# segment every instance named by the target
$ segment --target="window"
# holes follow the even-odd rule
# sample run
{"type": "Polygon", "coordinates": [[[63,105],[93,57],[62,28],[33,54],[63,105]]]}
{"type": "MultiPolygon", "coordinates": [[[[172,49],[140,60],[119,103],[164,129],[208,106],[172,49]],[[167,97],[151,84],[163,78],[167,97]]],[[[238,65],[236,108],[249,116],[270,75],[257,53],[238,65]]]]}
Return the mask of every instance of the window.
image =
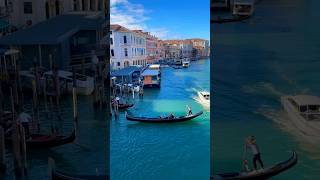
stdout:
{"type": "Polygon", "coordinates": [[[127,48],[124,49],[125,53],[126,58],[128,56],[128,52],[127,48]]]}
{"type": "Polygon", "coordinates": [[[152,76],[152,81],[156,81],[157,80],[157,76],[152,76]]]}
{"type": "Polygon", "coordinates": [[[113,45],[113,38],[110,38],[110,44],[113,45]]]}
{"type": "Polygon", "coordinates": [[[124,37],[124,43],[127,43],[127,37],[126,36],[122,36],[124,37]]]}
{"type": "Polygon", "coordinates": [[[32,2],[24,2],[24,14],[32,14],[32,2]]]}
{"type": "Polygon", "coordinates": [[[117,66],[120,66],[120,62],[117,62],[117,66]]]}
{"type": "Polygon", "coordinates": [[[114,51],[115,50],[111,49],[111,56],[114,56],[114,51]]]}

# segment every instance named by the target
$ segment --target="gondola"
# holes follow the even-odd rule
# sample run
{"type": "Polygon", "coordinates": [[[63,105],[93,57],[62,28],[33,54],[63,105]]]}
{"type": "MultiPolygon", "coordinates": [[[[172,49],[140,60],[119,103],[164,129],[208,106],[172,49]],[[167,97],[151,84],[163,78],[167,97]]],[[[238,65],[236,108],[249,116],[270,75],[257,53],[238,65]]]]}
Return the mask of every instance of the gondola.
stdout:
{"type": "Polygon", "coordinates": [[[172,68],[177,69],[183,69],[183,67],[181,66],[171,66],[172,68]]]}
{"type": "Polygon", "coordinates": [[[251,16],[239,16],[241,17],[227,18],[219,18],[211,20],[211,23],[218,23],[218,24],[222,23],[237,22],[245,20],[249,18],[251,16]]]}
{"type": "MultiPolygon", "coordinates": [[[[70,143],[74,141],[76,137],[76,133],[74,128],[72,132],[69,136],[57,135],[53,135],[35,134],[31,134],[29,139],[26,139],[26,147],[32,149],[47,149],[59,146],[70,143]]],[[[6,138],[6,143],[10,143],[12,142],[11,138],[6,138]]]]}
{"type": "Polygon", "coordinates": [[[276,164],[267,168],[255,171],[249,172],[242,172],[226,173],[214,175],[211,179],[218,180],[265,180],[270,178],[278,174],[287,170],[292,167],[297,163],[298,159],[297,153],[293,151],[291,157],[287,160],[276,164]]]}
{"type": "Polygon", "coordinates": [[[127,112],[126,113],[126,119],[132,121],[146,122],[155,123],[168,123],[181,122],[190,120],[195,118],[203,114],[203,111],[201,111],[195,114],[184,116],[174,117],[172,118],[168,116],[166,117],[158,117],[154,118],[142,117],[137,117],[129,116],[127,112]]]}
{"type": "Polygon", "coordinates": [[[51,158],[49,158],[49,176],[51,179],[52,180],[92,180],[108,180],[110,179],[108,175],[72,175],[61,172],[55,169],[55,163],[53,159],[51,158]]]}
{"type": "Polygon", "coordinates": [[[118,105],[118,109],[121,110],[129,108],[134,106],[134,104],[127,104],[119,103],[118,105]]]}
{"type": "Polygon", "coordinates": [[[31,138],[27,140],[26,139],[26,144],[27,148],[38,148],[36,149],[43,148],[50,148],[54,147],[59,146],[70,143],[74,141],[76,137],[76,133],[74,128],[72,132],[69,136],[57,135],[51,135],[35,134],[31,134],[31,138]]]}

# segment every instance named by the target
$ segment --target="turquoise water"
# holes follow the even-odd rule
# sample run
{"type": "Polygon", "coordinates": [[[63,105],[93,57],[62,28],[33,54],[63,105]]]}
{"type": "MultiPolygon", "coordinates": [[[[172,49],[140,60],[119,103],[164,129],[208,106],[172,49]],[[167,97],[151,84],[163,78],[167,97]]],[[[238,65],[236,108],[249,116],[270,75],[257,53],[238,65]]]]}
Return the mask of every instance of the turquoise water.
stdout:
{"type": "MultiPolygon", "coordinates": [[[[151,124],[127,121],[124,116],[124,112],[120,113],[120,118],[111,122],[110,158],[111,160],[111,179],[120,179],[124,180],[129,179],[151,179],[155,180],[170,179],[208,179],[210,172],[210,128],[209,111],[205,111],[203,115],[197,118],[187,122],[170,124],[151,124]]],[[[204,108],[193,99],[197,95],[196,90],[204,89],[209,90],[210,68],[210,59],[204,59],[192,63],[188,69],[162,68],[162,80],[160,89],[144,89],[144,98],[140,99],[137,96],[134,101],[135,105],[130,111],[131,114],[138,116],[158,116],[173,113],[182,115],[186,113],[186,104],[190,105],[194,113],[204,108]]]]}
{"type": "Polygon", "coordinates": [[[249,135],[256,135],[266,166],[290,157],[288,151],[296,150],[299,156],[299,162],[295,167],[272,179],[320,179],[320,148],[316,145],[310,145],[294,133],[291,127],[287,124],[288,120],[281,107],[280,100],[281,95],[304,93],[316,95],[320,95],[319,75],[320,59],[320,26],[317,22],[320,16],[318,9],[320,2],[313,0],[309,1],[287,0],[279,1],[271,0],[258,2],[254,16],[249,21],[237,23],[214,25],[212,39],[214,46],[213,55],[214,59],[212,63],[213,71],[211,75],[214,92],[212,124],[214,128],[213,133],[213,173],[241,170],[241,161],[243,153],[243,146],[244,138],[249,135]]]}

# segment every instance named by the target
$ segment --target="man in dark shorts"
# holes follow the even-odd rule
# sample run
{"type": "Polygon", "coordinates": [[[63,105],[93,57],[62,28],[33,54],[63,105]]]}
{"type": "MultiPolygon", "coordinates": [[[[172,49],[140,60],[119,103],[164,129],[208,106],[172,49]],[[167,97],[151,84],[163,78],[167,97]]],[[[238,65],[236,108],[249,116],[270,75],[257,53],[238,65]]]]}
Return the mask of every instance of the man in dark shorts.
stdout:
{"type": "Polygon", "coordinates": [[[246,143],[246,150],[249,147],[251,150],[253,154],[253,165],[255,170],[257,170],[257,161],[258,161],[262,169],[264,168],[263,162],[261,158],[261,156],[258,145],[257,146],[256,140],[254,136],[251,136],[247,138],[246,143]]]}

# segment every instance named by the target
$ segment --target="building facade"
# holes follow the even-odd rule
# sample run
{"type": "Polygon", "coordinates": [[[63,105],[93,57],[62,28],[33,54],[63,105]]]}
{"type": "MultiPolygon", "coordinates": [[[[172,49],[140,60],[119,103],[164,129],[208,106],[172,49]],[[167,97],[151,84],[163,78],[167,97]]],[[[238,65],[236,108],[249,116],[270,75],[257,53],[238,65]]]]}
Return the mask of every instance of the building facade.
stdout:
{"type": "Polygon", "coordinates": [[[122,26],[118,25],[111,25],[110,30],[111,28],[110,37],[110,68],[113,70],[118,70],[130,66],[135,66],[137,65],[144,66],[147,64],[146,57],[146,39],[145,35],[142,31],[138,30],[130,30],[122,26]]]}
{"type": "Polygon", "coordinates": [[[9,4],[11,9],[8,20],[10,24],[18,28],[30,26],[49,19],[58,15],[64,14],[77,11],[75,12],[83,11],[81,12],[91,11],[89,12],[96,11],[103,11],[106,4],[106,0],[5,0],[9,4]]]}
{"type": "Polygon", "coordinates": [[[22,58],[21,61],[21,69],[28,69],[33,66],[33,61],[36,59],[40,66],[48,68],[52,61],[60,69],[67,69],[71,67],[79,68],[83,65],[90,66],[92,62],[93,55],[96,55],[98,59],[102,61],[105,54],[104,49],[100,47],[100,42],[103,36],[103,31],[106,22],[104,16],[89,17],[86,15],[65,14],[51,18],[43,23],[39,23],[29,28],[19,30],[8,35],[0,38],[0,46],[6,48],[11,48],[19,50],[22,58]]]}
{"type": "Polygon", "coordinates": [[[165,59],[165,48],[164,43],[163,41],[158,39],[156,43],[156,61],[159,61],[165,59]]]}
{"type": "Polygon", "coordinates": [[[157,54],[158,38],[152,35],[148,32],[143,33],[146,35],[146,48],[147,62],[148,64],[152,64],[158,60],[157,58],[157,54]]]}
{"type": "Polygon", "coordinates": [[[210,52],[209,41],[204,39],[197,38],[193,39],[187,39],[192,42],[193,49],[192,54],[192,56],[196,58],[203,57],[209,57],[210,54],[208,53],[210,52]]]}

